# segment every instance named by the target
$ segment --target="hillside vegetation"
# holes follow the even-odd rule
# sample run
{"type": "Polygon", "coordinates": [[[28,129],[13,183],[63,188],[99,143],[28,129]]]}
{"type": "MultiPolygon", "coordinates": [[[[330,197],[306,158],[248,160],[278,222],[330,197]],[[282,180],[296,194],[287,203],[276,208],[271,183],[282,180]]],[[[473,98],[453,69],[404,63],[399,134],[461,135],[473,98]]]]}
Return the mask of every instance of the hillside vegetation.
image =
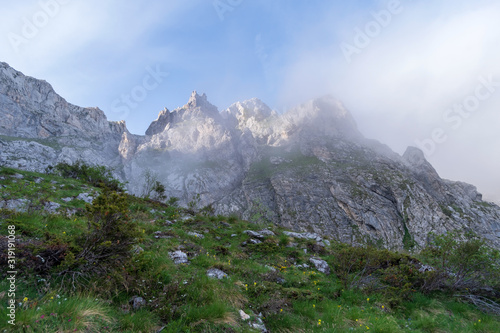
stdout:
{"type": "Polygon", "coordinates": [[[232,216],[212,216],[209,207],[197,210],[195,202],[187,208],[176,207],[175,198],[165,199],[161,194],[140,198],[126,194],[121,184],[112,178],[107,169],[80,164],[58,165],[44,174],[5,168],[0,168],[0,263],[2,274],[0,284],[0,332],[262,332],[499,332],[500,255],[472,234],[429,235],[430,244],[419,253],[394,252],[371,245],[353,247],[311,233],[292,233],[282,228],[259,221],[258,216],[251,223],[232,216]],[[8,323],[9,280],[7,236],[10,230],[15,230],[16,309],[15,326],[8,323]]]}

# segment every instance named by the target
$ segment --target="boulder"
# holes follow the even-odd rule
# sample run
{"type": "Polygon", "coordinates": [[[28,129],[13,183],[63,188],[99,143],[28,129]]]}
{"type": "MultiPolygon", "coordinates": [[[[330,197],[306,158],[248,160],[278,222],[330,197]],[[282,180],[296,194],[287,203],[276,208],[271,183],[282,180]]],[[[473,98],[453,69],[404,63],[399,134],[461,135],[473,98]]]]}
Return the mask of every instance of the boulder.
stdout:
{"type": "Polygon", "coordinates": [[[315,266],[318,271],[328,275],[330,274],[330,268],[327,262],[326,261],[319,258],[313,258],[315,257],[309,259],[309,261],[315,266]]]}
{"type": "Polygon", "coordinates": [[[189,262],[187,254],[179,250],[178,251],[170,252],[169,253],[170,258],[174,261],[175,264],[188,264],[189,262]]]}

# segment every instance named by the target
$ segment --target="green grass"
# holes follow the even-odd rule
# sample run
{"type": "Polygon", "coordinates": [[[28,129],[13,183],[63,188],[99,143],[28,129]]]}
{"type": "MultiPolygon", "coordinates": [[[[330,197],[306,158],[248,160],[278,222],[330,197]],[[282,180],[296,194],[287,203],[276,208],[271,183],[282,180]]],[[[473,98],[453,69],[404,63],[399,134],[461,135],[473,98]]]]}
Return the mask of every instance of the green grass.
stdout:
{"type": "MultiPolygon", "coordinates": [[[[424,293],[406,286],[406,262],[401,254],[371,249],[375,261],[381,256],[392,265],[370,271],[376,281],[371,286],[346,288],[339,274],[338,256],[342,249],[349,255],[349,248],[334,242],[319,253],[312,253],[313,242],[300,239],[293,240],[282,234],[283,229],[265,223],[259,224],[223,216],[193,216],[184,219],[186,212],[177,207],[127,195],[130,220],[137,223],[140,236],[136,242],[144,251],[130,256],[129,261],[117,263],[102,276],[92,276],[85,280],[63,280],[57,265],[45,271],[37,270],[37,255],[47,256],[47,249],[78,248],[77,237],[85,234],[87,227],[84,204],[75,200],[65,203],[62,198],[75,197],[80,193],[97,193],[101,191],[79,180],[3,168],[0,171],[3,199],[27,199],[33,202],[31,210],[21,214],[0,210],[0,235],[7,236],[7,225],[15,225],[17,238],[17,287],[15,302],[22,304],[17,308],[15,328],[0,320],[0,331],[28,332],[155,332],[163,327],[163,332],[254,332],[247,322],[255,321],[260,312],[268,330],[278,332],[498,332],[499,318],[485,313],[447,291],[424,293]],[[45,200],[61,203],[62,208],[79,208],[77,215],[47,214],[38,205],[45,200]],[[269,237],[261,244],[242,246],[250,237],[243,230],[260,230],[267,226],[277,235],[269,237]],[[317,271],[308,260],[312,256],[321,257],[329,263],[333,273],[327,276],[317,271]],[[180,249],[189,254],[189,265],[175,265],[167,253],[180,249]],[[206,271],[210,268],[222,269],[229,276],[221,280],[207,278],[206,271]],[[133,309],[128,301],[135,296],[142,297],[146,303],[142,309],[133,309]],[[249,321],[240,320],[239,309],[252,316],[249,321]],[[192,231],[202,234],[204,238],[188,235],[192,231]],[[16,173],[23,174],[23,179],[13,178],[16,173]],[[298,264],[308,264],[310,268],[298,268],[298,264]],[[299,245],[287,248],[292,241],[299,245]],[[383,282],[385,277],[390,278],[390,283],[383,282]]],[[[0,302],[6,305],[8,284],[4,272],[0,284],[0,302]]],[[[352,270],[344,279],[357,282],[359,270],[352,270]]],[[[353,257],[354,265],[362,269],[361,257],[353,257]]],[[[0,316],[7,319],[7,308],[0,307],[0,316]]],[[[0,261],[3,273],[6,262],[0,261]]],[[[368,255],[361,250],[356,250],[361,255],[368,255]]]]}

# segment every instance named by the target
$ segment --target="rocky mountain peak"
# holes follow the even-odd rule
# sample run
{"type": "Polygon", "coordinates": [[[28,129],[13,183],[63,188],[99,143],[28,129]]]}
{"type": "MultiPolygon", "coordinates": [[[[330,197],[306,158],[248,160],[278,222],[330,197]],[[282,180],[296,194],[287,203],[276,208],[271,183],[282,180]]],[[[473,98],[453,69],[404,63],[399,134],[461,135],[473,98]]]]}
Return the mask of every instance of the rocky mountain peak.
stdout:
{"type": "Polygon", "coordinates": [[[72,162],[81,159],[88,163],[104,165],[114,168],[132,193],[141,193],[144,185],[144,172],[150,170],[165,187],[168,197],[178,197],[182,206],[196,199],[200,207],[211,206],[215,214],[237,214],[250,221],[259,216],[257,222],[270,222],[296,230],[320,233],[345,242],[380,241],[387,247],[400,248],[414,244],[424,246],[429,232],[443,233],[449,230],[472,230],[500,249],[500,207],[484,202],[474,186],[441,179],[421,150],[410,146],[402,157],[374,140],[366,140],[359,131],[353,117],[342,103],[330,95],[310,100],[280,115],[256,98],[234,104],[221,113],[208,100],[206,95],[193,92],[185,105],[172,111],[162,110],[143,136],[132,135],[126,129],[124,122],[109,122],[99,108],[82,108],[68,103],[54,91],[48,83],[27,77],[1,62],[0,67],[0,135],[10,138],[0,137],[0,164],[29,170],[42,170],[61,161],[72,162]]]}
{"type": "Polygon", "coordinates": [[[196,91],[193,91],[188,101],[184,106],[173,111],[177,116],[174,118],[181,120],[188,120],[196,118],[212,118],[216,119],[221,118],[217,107],[210,103],[207,98],[206,94],[199,95],[196,91]]]}
{"type": "Polygon", "coordinates": [[[419,174],[425,174],[427,177],[438,178],[440,177],[434,168],[426,159],[424,154],[422,150],[416,147],[409,146],[403,155],[403,159],[408,166],[414,171],[419,174]]]}
{"type": "Polygon", "coordinates": [[[342,103],[330,95],[310,100],[292,109],[284,114],[288,127],[299,128],[302,134],[315,136],[342,137],[346,139],[358,139],[363,137],[359,131],[356,123],[351,114],[342,103]]]}
{"type": "Polygon", "coordinates": [[[265,119],[273,114],[273,111],[263,102],[257,98],[253,98],[245,101],[233,103],[229,108],[222,112],[225,118],[232,116],[239,119],[244,118],[249,119],[247,118],[253,117],[259,120],[265,119]]]}
{"type": "Polygon", "coordinates": [[[165,128],[169,122],[170,123],[173,119],[173,117],[170,111],[166,108],[163,109],[165,110],[160,111],[160,112],[156,120],[153,121],[148,128],[145,133],[146,135],[151,136],[160,133],[165,130],[165,128]]]}
{"type": "Polygon", "coordinates": [[[190,108],[201,107],[205,106],[208,102],[206,94],[204,93],[201,95],[198,94],[197,91],[193,91],[191,95],[187,104],[185,105],[190,108]]]}
{"type": "Polygon", "coordinates": [[[206,94],[199,95],[196,91],[193,91],[187,103],[183,106],[174,110],[171,112],[166,108],[160,112],[156,120],[152,122],[146,131],[146,135],[151,136],[161,133],[167,129],[169,125],[177,124],[182,122],[199,118],[207,118],[220,119],[220,115],[218,109],[208,101],[206,94]]]}
{"type": "MultiPolygon", "coordinates": [[[[73,105],[57,94],[51,85],[45,81],[26,76],[22,73],[12,68],[7,63],[0,63],[0,109],[0,134],[9,136],[29,138],[80,137],[101,137],[108,134],[112,134],[116,126],[111,126],[102,110],[96,107],[84,108],[73,105]]],[[[118,128],[124,129],[122,125],[118,128]]]]}

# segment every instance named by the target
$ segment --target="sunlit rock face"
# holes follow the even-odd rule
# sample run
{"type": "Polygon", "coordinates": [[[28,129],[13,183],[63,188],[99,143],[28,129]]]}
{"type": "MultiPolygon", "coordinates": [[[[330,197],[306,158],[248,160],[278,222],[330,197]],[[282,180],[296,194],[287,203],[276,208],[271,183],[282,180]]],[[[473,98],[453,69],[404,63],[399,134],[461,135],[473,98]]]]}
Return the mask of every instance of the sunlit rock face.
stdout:
{"type": "Polygon", "coordinates": [[[401,157],[379,142],[364,138],[351,115],[339,101],[329,95],[309,101],[279,115],[258,99],[239,102],[220,112],[208,100],[206,95],[193,92],[185,106],[172,111],[162,110],[143,136],[130,134],[123,122],[109,122],[102,111],[96,108],[81,108],[70,104],[56,94],[48,83],[25,76],[0,62],[0,164],[39,171],[60,161],[72,162],[82,158],[86,162],[111,166],[122,181],[127,181],[130,192],[139,194],[143,191],[146,171],[154,175],[166,186],[168,196],[178,197],[182,206],[192,202],[199,207],[210,206],[216,214],[237,214],[255,223],[265,220],[300,231],[305,231],[351,243],[373,242],[390,248],[421,247],[427,242],[429,232],[442,233],[449,230],[472,230],[500,249],[500,207],[484,201],[473,185],[441,179],[419,149],[410,147],[401,157]]]}
{"type": "Polygon", "coordinates": [[[26,76],[5,64],[0,62],[0,141],[0,160],[3,165],[39,171],[43,170],[46,166],[61,162],[73,162],[80,159],[93,164],[103,164],[116,167],[122,164],[118,148],[122,137],[125,133],[129,134],[124,122],[108,122],[103,111],[97,108],[82,108],[69,103],[55,92],[49,83],[26,76]]]}

